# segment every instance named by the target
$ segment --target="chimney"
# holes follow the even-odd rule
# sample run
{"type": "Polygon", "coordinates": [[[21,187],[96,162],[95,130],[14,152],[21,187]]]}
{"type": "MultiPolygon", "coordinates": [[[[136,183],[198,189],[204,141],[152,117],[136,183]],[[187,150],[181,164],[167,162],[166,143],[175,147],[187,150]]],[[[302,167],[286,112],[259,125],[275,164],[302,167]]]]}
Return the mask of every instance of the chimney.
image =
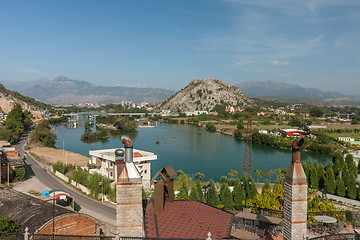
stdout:
{"type": "Polygon", "coordinates": [[[174,180],[177,176],[177,175],[172,166],[167,166],[162,169],[153,177],[153,181],[152,182],[159,176],[161,176],[162,180],[161,182],[156,182],[154,186],[155,189],[154,194],[154,209],[156,213],[160,213],[164,211],[164,208],[165,202],[173,202],[174,200],[174,180]]]}
{"type": "Polygon", "coordinates": [[[300,159],[300,147],[304,142],[304,138],[299,138],[293,141],[292,148],[292,161],[285,177],[284,184],[284,223],[285,221],[284,230],[284,239],[290,240],[302,240],[303,236],[307,234],[307,189],[308,185],[306,176],[301,164],[300,159]]]}
{"type": "Polygon", "coordinates": [[[133,161],[133,147],[132,140],[127,136],[122,136],[121,139],[124,145],[125,151],[121,149],[115,150],[115,159],[117,171],[116,182],[116,200],[117,204],[116,207],[117,227],[119,231],[119,235],[122,237],[145,237],[143,218],[142,195],[142,183],[141,176],[133,161]]]}

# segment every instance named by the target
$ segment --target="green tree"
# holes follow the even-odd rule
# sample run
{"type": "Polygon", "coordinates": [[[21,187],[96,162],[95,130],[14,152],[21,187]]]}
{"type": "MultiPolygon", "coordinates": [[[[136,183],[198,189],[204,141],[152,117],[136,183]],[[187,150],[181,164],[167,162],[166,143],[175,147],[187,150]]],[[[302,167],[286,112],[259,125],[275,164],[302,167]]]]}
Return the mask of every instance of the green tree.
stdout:
{"type": "Polygon", "coordinates": [[[324,113],[321,108],[315,107],[314,107],[310,109],[309,114],[314,117],[319,117],[323,116],[324,113]]]}
{"type": "Polygon", "coordinates": [[[233,193],[232,191],[234,201],[234,205],[237,206],[242,206],[245,199],[245,193],[240,183],[240,180],[237,178],[235,181],[234,186],[233,193]]]}
{"type": "Polygon", "coordinates": [[[249,193],[248,198],[252,199],[253,198],[257,195],[258,195],[257,187],[256,184],[251,175],[250,175],[249,179],[251,180],[252,184],[250,185],[250,189],[249,193]]]}
{"type": "Polygon", "coordinates": [[[196,179],[201,182],[201,181],[204,177],[205,175],[203,173],[197,172],[195,175],[195,179],[196,179]]]}
{"type": "Polygon", "coordinates": [[[332,167],[330,166],[328,166],[326,170],[326,188],[328,193],[333,194],[335,193],[336,189],[336,185],[335,178],[332,167]]]}
{"type": "Polygon", "coordinates": [[[344,162],[344,157],[342,152],[340,151],[336,151],[333,155],[333,159],[332,159],[335,166],[336,162],[335,164],[336,159],[339,160],[339,168],[342,167],[342,166],[344,162]]]}
{"type": "Polygon", "coordinates": [[[15,180],[19,181],[23,181],[26,180],[26,171],[24,167],[15,167],[14,172],[14,176],[15,180]]]}
{"type": "Polygon", "coordinates": [[[310,174],[310,184],[311,188],[316,189],[318,189],[319,182],[317,172],[317,168],[312,168],[310,174]]]}
{"type": "Polygon", "coordinates": [[[302,123],[300,119],[296,118],[292,118],[288,123],[288,125],[293,126],[300,126],[302,123]]]}
{"type": "Polygon", "coordinates": [[[209,205],[216,206],[220,205],[220,202],[217,191],[216,191],[214,183],[212,179],[211,178],[209,185],[210,185],[210,189],[209,189],[207,202],[209,205]]]}
{"type": "Polygon", "coordinates": [[[265,190],[271,190],[270,185],[268,180],[265,180],[265,184],[264,184],[262,189],[262,193],[264,193],[265,190]]]}
{"type": "Polygon", "coordinates": [[[243,130],[244,129],[244,125],[242,120],[239,120],[237,123],[237,130],[243,130]]]}
{"type": "Polygon", "coordinates": [[[178,200],[187,200],[189,199],[188,192],[189,194],[189,189],[186,183],[184,182],[183,181],[180,189],[179,192],[176,197],[177,197],[178,200]]]}
{"type": "Polygon", "coordinates": [[[356,199],[357,195],[357,189],[355,183],[355,179],[351,177],[351,178],[348,188],[347,192],[347,196],[351,199],[356,199]]]}
{"type": "Polygon", "coordinates": [[[282,184],[281,185],[278,181],[276,182],[275,183],[273,188],[273,192],[274,196],[280,204],[280,206],[283,206],[284,200],[284,188],[282,184]]]}
{"type": "Polygon", "coordinates": [[[307,164],[307,168],[308,172],[307,175],[307,179],[310,184],[311,180],[310,182],[311,179],[311,176],[312,164],[310,160],[308,160],[307,164]]]}
{"type": "Polygon", "coordinates": [[[341,177],[338,177],[336,181],[337,182],[336,191],[336,195],[341,196],[339,197],[344,197],[345,195],[345,186],[344,182],[341,177]]]}
{"type": "Polygon", "coordinates": [[[216,127],[213,123],[209,123],[207,124],[206,125],[206,130],[210,131],[211,132],[215,132],[216,131],[216,127]]]}
{"type": "Polygon", "coordinates": [[[230,206],[233,206],[232,196],[231,192],[227,183],[223,183],[220,190],[220,199],[221,203],[226,209],[230,206]]]}
{"type": "Polygon", "coordinates": [[[20,227],[20,224],[9,217],[7,216],[0,216],[0,233],[15,233],[17,232],[19,227],[20,227]]]}
{"type": "Polygon", "coordinates": [[[199,201],[204,202],[204,195],[201,185],[200,181],[198,180],[196,183],[196,188],[198,193],[199,199],[199,201]]]}
{"type": "Polygon", "coordinates": [[[318,176],[319,189],[323,189],[325,186],[325,170],[322,164],[320,163],[318,167],[318,168],[317,172],[318,176]]]}
{"type": "Polygon", "coordinates": [[[192,184],[192,186],[190,190],[189,199],[192,200],[200,201],[200,200],[196,186],[196,184],[192,184]]]}

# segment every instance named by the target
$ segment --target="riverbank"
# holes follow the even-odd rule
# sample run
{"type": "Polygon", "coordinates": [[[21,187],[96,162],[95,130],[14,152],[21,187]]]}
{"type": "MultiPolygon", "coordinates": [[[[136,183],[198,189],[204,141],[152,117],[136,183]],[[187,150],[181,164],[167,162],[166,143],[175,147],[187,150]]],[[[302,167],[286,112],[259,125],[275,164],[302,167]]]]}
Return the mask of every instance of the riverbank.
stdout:
{"type": "Polygon", "coordinates": [[[90,158],[87,157],[83,155],[65,150],[58,149],[45,147],[41,147],[34,145],[30,145],[26,147],[32,156],[33,156],[40,162],[47,165],[51,165],[59,161],[61,161],[65,163],[72,164],[81,167],[86,167],[89,162],[90,158]]]}

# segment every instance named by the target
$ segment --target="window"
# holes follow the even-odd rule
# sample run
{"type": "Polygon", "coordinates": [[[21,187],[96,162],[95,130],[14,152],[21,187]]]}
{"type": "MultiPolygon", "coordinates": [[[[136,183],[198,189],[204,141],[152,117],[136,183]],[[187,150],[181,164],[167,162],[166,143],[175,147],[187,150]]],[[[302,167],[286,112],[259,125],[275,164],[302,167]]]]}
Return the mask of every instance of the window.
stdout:
{"type": "Polygon", "coordinates": [[[110,168],[114,167],[113,166],[113,162],[111,160],[110,162],[110,168]]]}
{"type": "Polygon", "coordinates": [[[110,173],[110,178],[113,178],[113,172],[112,171],[108,172],[110,173]]]}
{"type": "Polygon", "coordinates": [[[147,172],[147,170],[144,170],[144,174],[148,173],[147,172]]]}

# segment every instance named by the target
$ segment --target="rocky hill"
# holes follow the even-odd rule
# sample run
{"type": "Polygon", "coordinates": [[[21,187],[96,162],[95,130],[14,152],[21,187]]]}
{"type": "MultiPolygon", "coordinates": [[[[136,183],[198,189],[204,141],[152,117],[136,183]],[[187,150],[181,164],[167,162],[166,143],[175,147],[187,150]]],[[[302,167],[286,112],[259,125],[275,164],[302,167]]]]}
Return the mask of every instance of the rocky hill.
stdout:
{"type": "Polygon", "coordinates": [[[20,82],[16,83],[4,82],[4,85],[25,95],[35,98],[40,101],[50,104],[68,104],[91,103],[105,104],[112,103],[117,103],[123,101],[132,101],[138,103],[144,102],[153,103],[164,100],[173,94],[174,91],[164,89],[152,88],[142,88],[118,86],[103,86],[95,85],[85,81],[79,80],[73,80],[63,76],[52,79],[54,80],[45,79],[28,82],[20,82]]]}
{"type": "Polygon", "coordinates": [[[15,106],[16,104],[20,104],[23,110],[27,110],[31,112],[35,118],[35,121],[43,118],[42,113],[41,115],[40,105],[47,106],[39,102],[35,101],[35,99],[29,98],[18,93],[13,91],[7,90],[1,83],[0,86],[0,111],[1,111],[6,114],[10,112],[15,106]]]}
{"type": "Polygon", "coordinates": [[[234,107],[239,108],[243,108],[254,101],[248,98],[236,87],[230,84],[225,84],[218,80],[212,78],[208,79],[200,79],[194,80],[183,89],[172,96],[168,99],[160,103],[158,107],[163,110],[169,110],[174,113],[177,112],[192,112],[197,110],[202,111],[211,111],[215,105],[220,104],[229,104],[234,107]]]}

